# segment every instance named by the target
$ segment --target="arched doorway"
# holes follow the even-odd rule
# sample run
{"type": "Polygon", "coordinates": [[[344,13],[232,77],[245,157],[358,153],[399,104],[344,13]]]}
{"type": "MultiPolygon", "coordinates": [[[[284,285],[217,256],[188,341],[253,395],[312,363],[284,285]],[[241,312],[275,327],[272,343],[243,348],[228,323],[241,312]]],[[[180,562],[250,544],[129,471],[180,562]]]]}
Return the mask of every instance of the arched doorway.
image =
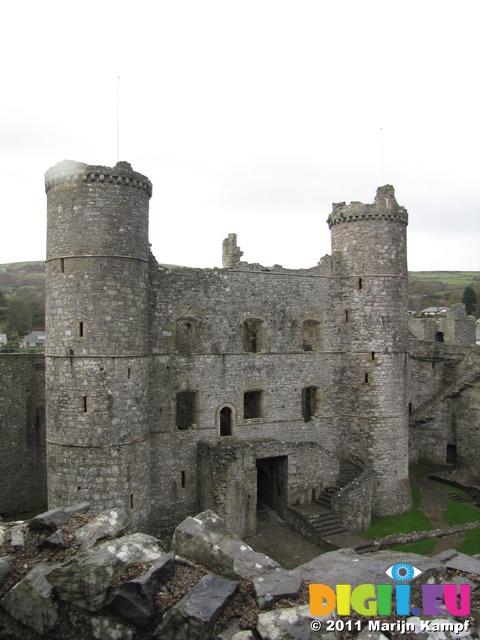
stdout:
{"type": "Polygon", "coordinates": [[[220,411],[220,436],[232,436],[232,410],[229,406],[224,406],[220,411]]]}

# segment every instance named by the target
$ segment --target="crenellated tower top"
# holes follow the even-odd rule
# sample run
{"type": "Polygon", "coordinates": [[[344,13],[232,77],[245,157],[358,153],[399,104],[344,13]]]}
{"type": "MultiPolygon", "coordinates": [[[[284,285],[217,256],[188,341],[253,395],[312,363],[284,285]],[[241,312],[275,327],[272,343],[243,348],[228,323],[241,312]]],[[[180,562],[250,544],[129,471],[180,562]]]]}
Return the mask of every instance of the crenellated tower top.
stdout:
{"type": "Polygon", "coordinates": [[[348,205],[344,202],[332,204],[332,212],[327,220],[330,229],[334,226],[339,224],[364,220],[376,220],[391,221],[408,225],[408,214],[406,209],[398,204],[395,197],[395,191],[393,185],[386,185],[378,187],[373,204],[365,204],[357,201],[353,201],[348,205]]]}
{"type": "Polygon", "coordinates": [[[47,171],[45,175],[45,188],[46,194],[54,186],[71,184],[73,186],[81,182],[88,183],[92,183],[96,182],[101,183],[122,185],[146,191],[151,198],[152,193],[152,184],[148,178],[141,174],[134,171],[129,163],[124,161],[117,162],[114,167],[100,166],[94,166],[83,163],[70,160],[65,160],[58,163],[47,171]]]}

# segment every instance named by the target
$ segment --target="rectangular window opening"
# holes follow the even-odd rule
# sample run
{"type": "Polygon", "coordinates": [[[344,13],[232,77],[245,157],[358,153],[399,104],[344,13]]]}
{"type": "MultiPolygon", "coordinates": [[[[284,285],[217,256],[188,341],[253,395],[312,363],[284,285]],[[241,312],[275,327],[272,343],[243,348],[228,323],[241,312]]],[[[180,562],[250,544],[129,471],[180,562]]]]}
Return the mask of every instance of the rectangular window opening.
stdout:
{"type": "Polygon", "coordinates": [[[302,415],[305,422],[310,422],[315,415],[317,409],[318,389],[315,387],[307,387],[302,389],[302,415]]]}
{"type": "Polygon", "coordinates": [[[358,290],[361,290],[362,288],[362,279],[360,276],[358,279],[358,290]]]}
{"type": "Polygon", "coordinates": [[[81,321],[79,324],[79,337],[84,337],[84,323],[81,321]]]}
{"type": "Polygon", "coordinates": [[[371,353],[371,360],[374,361],[375,359],[375,353],[373,350],[371,353]]]}
{"type": "Polygon", "coordinates": [[[134,507],[134,495],[132,492],[130,495],[130,509],[133,509],[134,507]]]}
{"type": "Polygon", "coordinates": [[[185,488],[186,484],[186,473],[183,469],[181,472],[181,487],[184,488],[185,488]]]}
{"type": "Polygon", "coordinates": [[[177,393],[176,398],[176,424],[179,430],[184,430],[191,428],[196,422],[196,391],[182,391],[177,393]]]}
{"type": "Polygon", "coordinates": [[[348,322],[349,320],[349,312],[347,308],[345,311],[345,322],[348,322]]]}
{"type": "Polygon", "coordinates": [[[64,258],[61,258],[60,261],[60,272],[63,273],[65,272],[65,262],[64,258]]]}
{"type": "Polygon", "coordinates": [[[83,409],[84,413],[87,413],[87,396],[83,396],[83,409]]]}
{"type": "Polygon", "coordinates": [[[259,418],[261,417],[261,391],[257,390],[253,391],[249,391],[244,393],[244,420],[259,418]]]}
{"type": "Polygon", "coordinates": [[[129,366],[127,373],[127,377],[130,381],[131,377],[131,369],[129,366]]]}
{"type": "Polygon", "coordinates": [[[364,374],[364,380],[365,384],[369,384],[369,374],[370,373],[366,372],[364,374]]]}
{"type": "Polygon", "coordinates": [[[408,405],[408,412],[411,414],[413,411],[413,406],[411,402],[408,405]]]}

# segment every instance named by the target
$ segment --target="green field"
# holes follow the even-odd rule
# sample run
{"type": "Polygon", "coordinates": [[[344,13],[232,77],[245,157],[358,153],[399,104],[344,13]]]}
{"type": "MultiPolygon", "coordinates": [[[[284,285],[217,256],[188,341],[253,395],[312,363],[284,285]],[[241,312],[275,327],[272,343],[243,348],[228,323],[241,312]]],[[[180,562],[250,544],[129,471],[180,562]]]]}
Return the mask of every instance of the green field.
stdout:
{"type": "Polygon", "coordinates": [[[448,285],[458,286],[461,287],[472,286],[472,282],[476,286],[480,286],[480,271],[469,272],[459,271],[439,271],[435,272],[431,271],[427,272],[419,271],[421,272],[409,272],[408,276],[410,281],[438,282],[448,285]]]}

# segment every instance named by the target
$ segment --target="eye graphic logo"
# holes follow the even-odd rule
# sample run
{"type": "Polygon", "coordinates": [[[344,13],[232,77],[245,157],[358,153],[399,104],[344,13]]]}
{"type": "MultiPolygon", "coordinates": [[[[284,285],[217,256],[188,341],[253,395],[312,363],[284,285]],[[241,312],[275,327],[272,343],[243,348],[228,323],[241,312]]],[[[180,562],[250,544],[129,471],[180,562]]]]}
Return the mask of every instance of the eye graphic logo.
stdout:
{"type": "Polygon", "coordinates": [[[411,565],[403,563],[399,563],[391,566],[386,572],[388,576],[398,582],[403,582],[401,583],[409,582],[414,579],[421,575],[423,572],[415,567],[411,565]]]}

